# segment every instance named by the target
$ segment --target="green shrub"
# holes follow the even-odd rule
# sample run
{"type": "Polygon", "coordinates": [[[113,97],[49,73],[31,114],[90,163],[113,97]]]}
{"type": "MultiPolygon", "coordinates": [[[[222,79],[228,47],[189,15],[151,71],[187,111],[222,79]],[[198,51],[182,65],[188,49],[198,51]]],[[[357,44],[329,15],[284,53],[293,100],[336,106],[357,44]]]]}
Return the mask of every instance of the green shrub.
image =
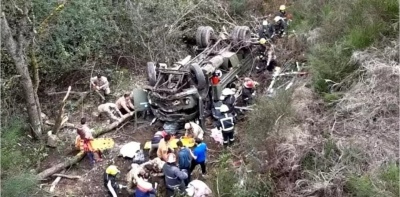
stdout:
{"type": "Polygon", "coordinates": [[[380,179],[384,181],[384,185],[385,189],[393,194],[393,196],[400,196],[400,181],[399,177],[400,171],[399,165],[395,164],[391,164],[382,170],[382,171],[380,175],[380,179]]]}
{"type": "Polygon", "coordinates": [[[259,147],[258,145],[262,145],[261,147],[264,147],[263,143],[266,137],[270,135],[274,127],[276,122],[279,117],[291,117],[292,113],[292,109],[290,104],[291,100],[291,91],[286,91],[288,92],[282,91],[284,92],[279,92],[272,98],[260,98],[257,102],[255,110],[250,112],[248,116],[249,117],[245,128],[246,136],[249,141],[253,147],[259,147]]]}
{"type": "Polygon", "coordinates": [[[351,194],[351,196],[356,197],[377,197],[379,196],[377,192],[374,190],[374,186],[371,180],[368,176],[363,176],[359,177],[353,176],[348,179],[348,180],[345,187],[347,192],[351,194]]]}
{"type": "MultiPolygon", "coordinates": [[[[15,175],[3,181],[2,180],[1,195],[3,196],[12,197],[33,196],[35,192],[36,193],[38,189],[36,188],[37,182],[34,175],[26,173],[22,173],[22,174],[15,175]]],[[[18,173],[16,170],[14,173],[18,173]]]]}

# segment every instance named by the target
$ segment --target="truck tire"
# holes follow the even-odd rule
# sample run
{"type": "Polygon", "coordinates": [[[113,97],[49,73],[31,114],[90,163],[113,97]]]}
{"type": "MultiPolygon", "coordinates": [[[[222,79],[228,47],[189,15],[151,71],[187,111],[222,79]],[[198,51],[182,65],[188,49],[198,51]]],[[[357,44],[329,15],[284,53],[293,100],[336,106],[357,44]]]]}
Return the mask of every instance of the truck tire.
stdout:
{"type": "Polygon", "coordinates": [[[234,45],[238,45],[239,43],[239,35],[241,27],[239,26],[235,26],[230,35],[232,42],[234,45]]]}
{"type": "Polygon", "coordinates": [[[205,26],[199,26],[196,32],[196,37],[195,35],[196,42],[196,44],[198,47],[202,47],[202,34],[204,27],[205,26]]]}
{"type": "Polygon", "coordinates": [[[210,45],[208,44],[211,44],[211,39],[214,33],[214,32],[213,28],[209,26],[206,26],[202,29],[201,40],[202,47],[206,47],[210,45]]]}
{"type": "Polygon", "coordinates": [[[156,70],[156,66],[154,62],[147,62],[147,75],[149,83],[150,86],[154,86],[155,85],[157,81],[156,70]]]}
{"type": "Polygon", "coordinates": [[[199,91],[205,88],[207,84],[205,76],[202,70],[199,65],[195,64],[192,64],[190,68],[191,72],[194,74],[195,78],[196,86],[199,90],[199,91]]]}
{"type": "Polygon", "coordinates": [[[246,26],[240,26],[239,31],[239,39],[238,37],[240,44],[241,42],[241,46],[249,46],[251,38],[251,35],[250,28],[246,26]]]}

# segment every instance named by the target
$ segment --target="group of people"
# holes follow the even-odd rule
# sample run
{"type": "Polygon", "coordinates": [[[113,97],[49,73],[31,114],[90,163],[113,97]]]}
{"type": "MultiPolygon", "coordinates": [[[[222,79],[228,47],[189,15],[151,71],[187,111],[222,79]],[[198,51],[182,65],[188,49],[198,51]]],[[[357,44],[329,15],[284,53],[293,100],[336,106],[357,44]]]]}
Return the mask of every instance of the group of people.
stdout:
{"type": "Polygon", "coordinates": [[[288,25],[287,21],[291,19],[286,12],[286,5],[280,5],[279,12],[275,15],[273,24],[268,22],[268,20],[264,20],[260,29],[259,30],[259,45],[257,51],[258,54],[257,57],[258,62],[256,68],[256,72],[259,73],[263,72],[266,70],[271,73],[277,66],[277,62],[274,47],[274,45],[268,45],[267,41],[271,39],[275,35],[279,35],[281,36],[286,34],[287,27],[288,25]]]}
{"type": "Polygon", "coordinates": [[[286,32],[288,25],[288,20],[290,20],[290,15],[287,14],[285,5],[281,5],[279,8],[279,12],[277,12],[274,16],[273,23],[268,22],[268,20],[264,20],[260,29],[259,30],[259,38],[270,39],[275,35],[277,35],[282,36],[286,34],[286,32]]]}
{"type": "MultiPolygon", "coordinates": [[[[212,193],[211,189],[201,180],[191,180],[191,175],[197,165],[201,165],[202,177],[206,177],[206,171],[207,145],[201,139],[197,138],[195,140],[195,147],[193,150],[183,145],[182,141],[178,141],[176,144],[178,148],[175,150],[171,149],[172,136],[164,131],[159,131],[154,136],[152,142],[152,149],[157,149],[157,157],[143,164],[131,164],[134,166],[129,174],[128,182],[131,181],[136,183],[136,187],[132,197],[151,197],[156,195],[157,187],[157,183],[153,185],[149,180],[152,173],[163,172],[167,195],[166,196],[171,197],[177,194],[185,194],[191,197],[206,197],[212,193]],[[160,140],[157,144],[153,142],[160,140]]],[[[117,183],[117,176],[120,172],[115,165],[111,165],[106,170],[104,177],[104,185],[111,196],[116,197],[119,190],[123,188],[127,187],[117,183]]],[[[132,185],[128,183],[128,188],[132,185]]]]}

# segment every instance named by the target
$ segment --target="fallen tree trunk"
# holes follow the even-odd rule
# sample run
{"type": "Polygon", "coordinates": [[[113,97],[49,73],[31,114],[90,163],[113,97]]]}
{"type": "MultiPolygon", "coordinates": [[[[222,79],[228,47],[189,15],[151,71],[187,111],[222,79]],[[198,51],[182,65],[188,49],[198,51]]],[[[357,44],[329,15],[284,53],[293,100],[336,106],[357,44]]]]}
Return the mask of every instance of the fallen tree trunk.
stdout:
{"type": "Polygon", "coordinates": [[[70,179],[81,179],[81,176],[72,175],[58,174],[53,174],[52,176],[56,177],[60,177],[70,179]]]}
{"type": "MultiPolygon", "coordinates": [[[[64,162],[54,165],[52,167],[45,170],[36,175],[38,180],[47,178],[48,177],[72,165],[78,162],[82,159],[84,158],[85,154],[81,151],[75,156],[71,158],[67,158],[64,162]]],[[[103,134],[111,131],[115,129],[123,122],[130,118],[133,114],[134,113],[129,113],[131,114],[125,114],[121,119],[121,120],[115,122],[109,125],[105,128],[101,130],[93,132],[93,137],[97,137],[103,134]]]]}
{"type": "MultiPolygon", "coordinates": [[[[49,190],[50,193],[53,193],[57,184],[59,183],[62,177],[57,177],[53,183],[51,184],[51,188],[49,190]]],[[[66,170],[63,171],[63,172],[64,173],[66,170]]]]}

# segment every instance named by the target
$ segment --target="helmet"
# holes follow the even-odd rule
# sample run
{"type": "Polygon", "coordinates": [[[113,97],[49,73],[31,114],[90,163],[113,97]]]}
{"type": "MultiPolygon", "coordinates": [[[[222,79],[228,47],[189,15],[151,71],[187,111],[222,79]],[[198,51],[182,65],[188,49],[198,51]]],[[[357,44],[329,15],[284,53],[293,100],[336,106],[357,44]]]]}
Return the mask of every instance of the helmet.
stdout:
{"type": "Polygon", "coordinates": [[[236,93],[237,90],[235,88],[231,88],[231,91],[234,93],[236,93]]]}
{"type": "Polygon", "coordinates": [[[254,88],[255,84],[253,81],[248,81],[244,83],[244,87],[247,88],[254,88]]]}
{"type": "Polygon", "coordinates": [[[167,163],[172,163],[176,162],[176,155],[173,153],[169,153],[167,157],[167,163]]]}
{"type": "Polygon", "coordinates": [[[286,6],[284,5],[280,5],[279,9],[280,11],[284,11],[286,8],[286,6]]]}
{"type": "Polygon", "coordinates": [[[266,43],[266,39],[265,38],[261,38],[259,41],[260,44],[265,44],[266,43]]]}
{"type": "Polygon", "coordinates": [[[186,123],[184,127],[186,130],[191,129],[191,124],[190,123],[186,123]]]}
{"type": "Polygon", "coordinates": [[[220,70],[216,70],[215,73],[217,76],[222,77],[222,71],[220,70]]]}
{"type": "Polygon", "coordinates": [[[227,88],[226,88],[222,90],[222,94],[223,96],[234,95],[234,93],[231,89],[227,88]]]}
{"type": "Polygon", "coordinates": [[[115,175],[119,173],[120,172],[115,165],[109,165],[111,166],[107,167],[106,172],[106,174],[113,175],[115,175]]]}
{"type": "Polygon", "coordinates": [[[228,112],[229,111],[229,107],[226,105],[221,105],[220,110],[222,112],[228,112]]]}
{"type": "Polygon", "coordinates": [[[225,96],[221,95],[219,99],[221,101],[223,101],[225,98],[225,96]]]}
{"type": "Polygon", "coordinates": [[[266,20],[265,19],[262,23],[263,26],[267,26],[268,25],[268,21],[266,20]]]}

